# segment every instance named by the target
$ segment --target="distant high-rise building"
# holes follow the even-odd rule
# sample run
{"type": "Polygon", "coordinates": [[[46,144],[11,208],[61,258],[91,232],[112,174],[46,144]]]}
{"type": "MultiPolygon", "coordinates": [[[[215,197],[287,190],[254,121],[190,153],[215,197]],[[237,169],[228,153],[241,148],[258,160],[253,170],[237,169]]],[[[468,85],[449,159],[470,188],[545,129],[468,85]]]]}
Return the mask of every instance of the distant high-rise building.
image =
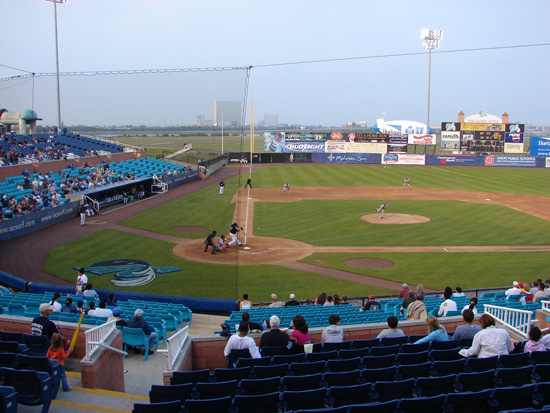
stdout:
{"type": "Polygon", "coordinates": [[[264,115],[264,122],[266,126],[273,127],[277,127],[278,125],[278,115],[264,115]]]}
{"type": "Polygon", "coordinates": [[[224,126],[241,126],[241,121],[242,105],[240,102],[226,101],[214,101],[214,119],[213,121],[214,125],[221,126],[223,121],[224,126]]]}
{"type": "Polygon", "coordinates": [[[196,118],[196,124],[199,125],[203,125],[204,123],[204,115],[197,115],[196,118]]]}

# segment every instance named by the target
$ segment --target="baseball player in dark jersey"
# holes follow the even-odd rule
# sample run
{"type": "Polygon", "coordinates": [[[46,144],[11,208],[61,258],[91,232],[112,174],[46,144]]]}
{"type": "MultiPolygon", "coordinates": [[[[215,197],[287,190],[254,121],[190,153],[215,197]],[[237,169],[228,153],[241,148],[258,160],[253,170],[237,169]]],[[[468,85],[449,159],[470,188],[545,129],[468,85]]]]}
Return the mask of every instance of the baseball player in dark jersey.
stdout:
{"type": "Polygon", "coordinates": [[[238,225],[238,223],[234,222],[230,227],[230,233],[232,240],[232,241],[225,245],[228,247],[234,244],[238,244],[238,246],[242,246],[243,244],[238,240],[237,235],[238,232],[243,230],[243,228],[238,225]]]}

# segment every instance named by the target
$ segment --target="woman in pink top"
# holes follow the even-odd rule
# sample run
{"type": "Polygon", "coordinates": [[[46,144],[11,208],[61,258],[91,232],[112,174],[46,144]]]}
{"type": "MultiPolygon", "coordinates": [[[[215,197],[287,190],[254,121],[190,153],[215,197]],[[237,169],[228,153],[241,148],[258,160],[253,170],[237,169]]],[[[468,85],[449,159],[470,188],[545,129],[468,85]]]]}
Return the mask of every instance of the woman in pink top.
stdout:
{"type": "Polygon", "coordinates": [[[308,331],[308,327],[305,320],[303,316],[299,315],[295,315],[292,321],[294,329],[291,335],[292,338],[295,339],[297,344],[311,344],[310,334],[308,331]]]}
{"type": "Polygon", "coordinates": [[[540,351],[546,351],[545,345],[539,341],[542,336],[541,330],[535,326],[530,329],[528,336],[529,340],[525,343],[524,350],[525,352],[540,351]]]}

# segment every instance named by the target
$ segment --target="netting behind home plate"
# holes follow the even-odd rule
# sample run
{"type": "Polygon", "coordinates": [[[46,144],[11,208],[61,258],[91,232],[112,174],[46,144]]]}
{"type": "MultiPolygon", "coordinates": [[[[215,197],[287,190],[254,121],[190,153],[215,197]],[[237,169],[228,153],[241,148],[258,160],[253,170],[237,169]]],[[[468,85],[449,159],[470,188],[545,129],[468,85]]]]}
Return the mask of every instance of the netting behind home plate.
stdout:
{"type": "MultiPolygon", "coordinates": [[[[230,68],[141,70],[132,70],[101,72],[60,73],[60,85],[61,119],[63,124],[68,126],[85,125],[115,126],[128,125],[161,126],[210,125],[216,122],[221,126],[222,114],[224,124],[233,126],[242,125],[245,113],[249,68],[243,67],[230,68]]],[[[57,99],[56,76],[52,73],[37,73],[0,79],[0,107],[16,113],[25,109],[34,109],[42,120],[41,125],[57,125],[57,99]]]]}

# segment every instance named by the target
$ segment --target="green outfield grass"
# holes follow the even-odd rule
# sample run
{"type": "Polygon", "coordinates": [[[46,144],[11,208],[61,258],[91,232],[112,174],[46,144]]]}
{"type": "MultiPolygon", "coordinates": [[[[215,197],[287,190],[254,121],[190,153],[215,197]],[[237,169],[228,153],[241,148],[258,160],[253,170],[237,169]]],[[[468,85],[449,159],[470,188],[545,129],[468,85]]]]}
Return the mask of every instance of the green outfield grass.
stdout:
{"type": "MultiPolygon", "coordinates": [[[[256,204],[254,234],[296,239],[316,245],[550,245],[550,224],[546,221],[501,206],[448,201],[391,201],[388,212],[427,215],[432,221],[424,224],[385,226],[368,224],[359,218],[364,214],[373,213],[382,200],[343,200],[323,201],[306,200],[297,202],[256,204]]],[[[182,268],[180,272],[161,275],[151,284],[126,290],[161,294],[225,298],[236,298],[247,292],[254,302],[267,301],[273,292],[284,298],[295,292],[299,299],[313,298],[323,291],[351,296],[390,294],[388,290],[270,265],[243,266],[203,264],[185,260],[172,254],[173,244],[113,230],[104,230],[51,250],[43,271],[73,282],[76,277],[72,267],[88,266],[101,261],[116,259],[139,259],[161,267],[171,266],[182,268]]],[[[548,183],[550,170],[532,169],[444,167],[383,167],[379,165],[290,165],[286,166],[260,166],[252,175],[253,187],[273,187],[277,192],[285,181],[294,186],[401,186],[404,177],[410,177],[413,187],[438,188],[549,196],[548,183]]],[[[546,265],[549,261],[548,253],[526,253],[315,254],[304,261],[329,267],[400,282],[423,283],[427,288],[440,289],[447,285],[469,288],[508,285],[513,278],[531,282],[534,278],[545,278],[546,265]],[[368,270],[344,266],[345,259],[365,256],[391,259],[397,266],[388,269],[368,270]]],[[[211,180],[211,186],[125,220],[123,225],[184,238],[203,238],[213,229],[226,235],[235,207],[230,201],[238,186],[243,186],[247,173],[243,168],[243,179],[236,177],[226,181],[226,195],[219,196],[216,175],[211,180]],[[206,231],[195,233],[181,233],[170,228],[185,225],[204,226],[206,231]]],[[[118,290],[110,283],[111,275],[90,278],[96,288],[118,290]]]]}

